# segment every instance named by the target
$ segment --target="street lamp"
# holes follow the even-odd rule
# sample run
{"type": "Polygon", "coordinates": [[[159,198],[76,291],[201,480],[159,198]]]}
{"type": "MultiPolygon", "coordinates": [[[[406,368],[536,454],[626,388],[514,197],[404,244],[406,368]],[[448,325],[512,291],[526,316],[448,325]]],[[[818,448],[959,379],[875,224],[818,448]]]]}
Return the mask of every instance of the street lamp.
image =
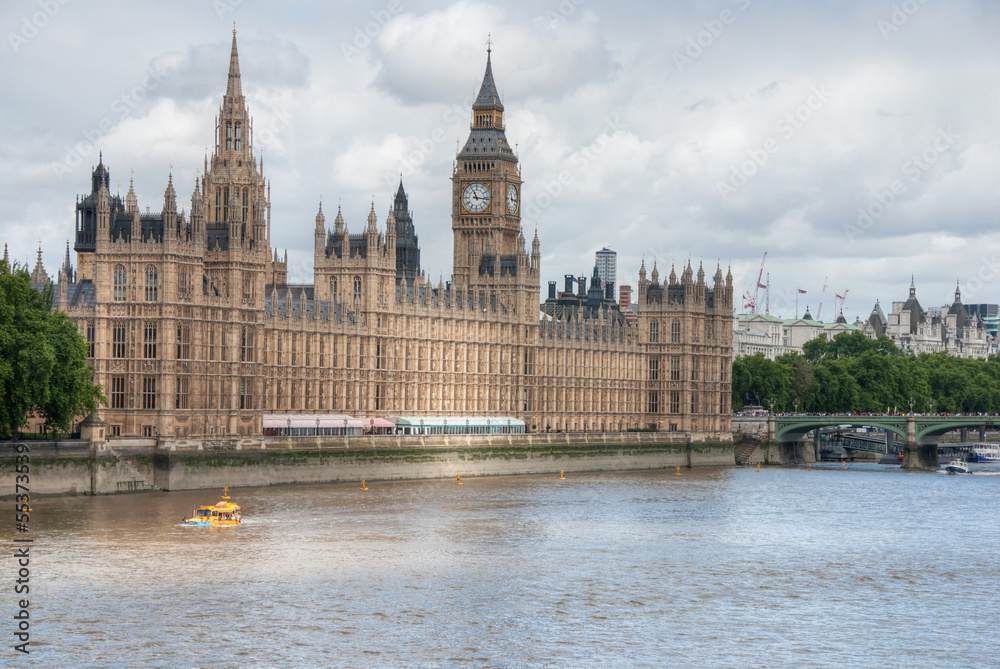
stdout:
{"type": "Polygon", "coordinates": [[[909,400],[910,415],[911,414],[912,416],[913,412],[914,400],[913,401],[912,396],[909,400]]]}
{"type": "Polygon", "coordinates": [[[772,398],[769,405],[771,414],[775,413],[774,412],[774,403],[773,398],[772,398]]]}
{"type": "Polygon", "coordinates": [[[347,430],[348,420],[345,416],[344,421],[344,431],[343,433],[346,437],[347,433],[347,430]]]}
{"type": "Polygon", "coordinates": [[[795,412],[797,415],[798,411],[798,408],[799,402],[798,398],[795,398],[794,403],[795,412]]]}
{"type": "Polygon", "coordinates": [[[934,412],[934,408],[933,410],[934,405],[934,401],[935,400],[931,399],[928,401],[929,409],[929,413],[933,414],[934,412]]]}

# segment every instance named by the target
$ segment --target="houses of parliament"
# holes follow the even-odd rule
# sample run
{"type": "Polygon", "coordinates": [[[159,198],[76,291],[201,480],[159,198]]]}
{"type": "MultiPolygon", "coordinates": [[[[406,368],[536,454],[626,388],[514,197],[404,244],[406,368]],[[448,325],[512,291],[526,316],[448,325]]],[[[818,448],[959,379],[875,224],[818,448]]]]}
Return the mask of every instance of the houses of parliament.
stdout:
{"type": "Polygon", "coordinates": [[[56,281],[56,306],[77,323],[108,404],[98,411],[111,435],[190,438],[261,436],[266,414],[345,414],[363,419],[401,415],[518,417],[530,432],[652,430],[687,432],[693,440],[730,439],[733,276],[686,265],[661,281],[658,268],[640,268],[635,304],[623,309],[611,285],[570,279],[561,293],[550,280],[547,299],[541,302],[541,245],[537,232],[527,241],[520,216],[523,186],[518,157],[506,141],[503,105],[493,78],[490,51],[479,93],[472,107],[469,137],[455,158],[452,175],[453,277],[433,285],[421,271],[417,236],[402,181],[389,212],[370,211],[366,221],[351,229],[340,212],[317,211],[314,223],[314,271],[312,284],[289,284],[286,259],[271,248],[270,183],[255,155],[250,117],[243,92],[234,30],[226,88],[214,127],[213,149],[194,185],[187,214],[179,204],[172,173],[168,178],[159,212],[141,211],[131,181],[125,197],[110,192],[111,175],[103,156],[93,171],[89,193],[77,199],[75,232],[76,270],[67,255],[56,281]]]}

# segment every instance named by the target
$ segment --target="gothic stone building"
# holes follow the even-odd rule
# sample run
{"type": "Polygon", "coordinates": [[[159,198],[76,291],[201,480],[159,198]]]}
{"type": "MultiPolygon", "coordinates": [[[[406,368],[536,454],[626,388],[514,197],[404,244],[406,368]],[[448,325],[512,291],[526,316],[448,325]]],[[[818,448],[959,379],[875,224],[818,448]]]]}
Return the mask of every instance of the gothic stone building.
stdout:
{"type": "Polygon", "coordinates": [[[494,82],[489,53],[480,92],[473,106],[469,139],[456,157],[452,179],[453,278],[433,286],[422,273],[416,235],[402,183],[381,226],[374,204],[363,226],[351,233],[339,208],[330,230],[321,205],[315,219],[313,283],[304,286],[287,283],[287,259],[271,249],[270,181],[263,176],[263,161],[255,158],[251,120],[242,91],[234,31],[227,86],[215,124],[212,154],[194,185],[189,212],[179,209],[171,173],[159,213],[141,213],[131,182],[125,198],[109,193],[110,174],[102,159],[93,172],[89,192],[76,205],[76,272],[67,261],[58,274],[57,304],[78,323],[109,405],[100,410],[111,434],[190,437],[261,435],[265,413],[343,413],[363,418],[410,414],[445,416],[516,416],[532,431],[592,431],[649,428],[687,432],[697,439],[729,439],[732,278],[716,271],[713,288],[706,285],[704,269],[689,266],[663,284],[640,270],[638,321],[630,324],[608,301],[543,314],[539,306],[541,246],[536,232],[528,250],[521,222],[522,181],[519,161],[505,138],[504,108],[494,82]]]}

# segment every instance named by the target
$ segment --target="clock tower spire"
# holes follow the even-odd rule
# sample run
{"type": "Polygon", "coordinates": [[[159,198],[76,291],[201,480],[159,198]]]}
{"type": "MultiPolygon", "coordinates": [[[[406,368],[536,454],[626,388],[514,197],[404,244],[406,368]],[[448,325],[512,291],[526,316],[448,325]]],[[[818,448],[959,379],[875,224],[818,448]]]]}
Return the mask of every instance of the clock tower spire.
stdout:
{"type": "Polygon", "coordinates": [[[454,236],[454,282],[458,287],[493,283],[505,276],[517,276],[518,235],[521,231],[520,207],[521,195],[521,181],[518,161],[505,136],[504,107],[494,79],[491,59],[492,41],[488,43],[486,68],[479,92],[472,107],[470,133],[464,146],[457,155],[453,177],[453,201],[452,224],[454,236]],[[487,239],[492,240],[488,248],[484,245],[487,239]]]}

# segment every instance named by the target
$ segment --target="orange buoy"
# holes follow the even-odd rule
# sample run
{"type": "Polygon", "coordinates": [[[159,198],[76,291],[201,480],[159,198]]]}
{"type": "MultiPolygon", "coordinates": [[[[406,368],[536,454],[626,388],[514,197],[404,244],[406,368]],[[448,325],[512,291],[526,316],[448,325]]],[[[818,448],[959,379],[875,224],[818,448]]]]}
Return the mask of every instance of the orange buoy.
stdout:
{"type": "Polygon", "coordinates": [[[680,470],[680,466],[677,466],[676,469],[675,475],[678,476],[682,475],[681,474],[680,470]]]}
{"type": "Polygon", "coordinates": [[[362,479],[362,485],[360,489],[364,491],[365,491],[369,490],[367,486],[366,485],[366,479],[362,479]]]}
{"type": "Polygon", "coordinates": [[[560,470],[560,475],[559,479],[561,480],[565,480],[564,471],[565,470],[560,470]]]}
{"type": "Polygon", "coordinates": [[[460,479],[460,475],[456,475],[456,485],[462,485],[462,483],[460,479]]]}

